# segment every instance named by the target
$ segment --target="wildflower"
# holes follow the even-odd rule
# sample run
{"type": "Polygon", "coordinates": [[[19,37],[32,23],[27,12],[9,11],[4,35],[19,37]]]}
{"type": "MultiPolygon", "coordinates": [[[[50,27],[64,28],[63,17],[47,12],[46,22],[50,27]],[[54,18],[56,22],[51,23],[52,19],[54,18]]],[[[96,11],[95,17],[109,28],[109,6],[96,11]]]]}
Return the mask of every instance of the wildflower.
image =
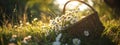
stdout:
{"type": "Polygon", "coordinates": [[[77,22],[79,20],[75,19],[72,19],[70,22],[70,24],[73,24],[77,22]]]}
{"type": "Polygon", "coordinates": [[[39,18],[34,18],[33,21],[37,21],[38,19],[39,18]]]}
{"type": "Polygon", "coordinates": [[[68,27],[69,25],[70,24],[66,24],[65,27],[68,27]]]}
{"type": "Polygon", "coordinates": [[[66,21],[70,21],[72,18],[72,16],[67,16],[65,20],[66,21]]]}
{"type": "Polygon", "coordinates": [[[60,22],[60,17],[56,17],[55,20],[56,22],[60,22]]]}
{"type": "Polygon", "coordinates": [[[25,37],[22,42],[25,44],[28,44],[27,39],[28,41],[28,37],[25,37]]]}
{"type": "Polygon", "coordinates": [[[51,45],[60,45],[62,43],[59,41],[62,35],[61,33],[56,37],[56,41],[52,43],[54,44],[51,45]]]}
{"type": "Polygon", "coordinates": [[[64,20],[66,16],[64,15],[63,14],[60,18],[60,20],[64,20]]]}
{"type": "Polygon", "coordinates": [[[64,24],[61,22],[63,21],[59,22],[59,26],[60,25],[64,24]]]}
{"type": "Polygon", "coordinates": [[[28,44],[28,40],[29,42],[32,36],[28,36],[24,38],[22,42],[25,44],[28,44]]]}
{"type": "Polygon", "coordinates": [[[14,28],[17,28],[17,25],[14,25],[14,28]]]}
{"type": "Polygon", "coordinates": [[[69,45],[67,43],[64,45],[69,45]]]}
{"type": "Polygon", "coordinates": [[[72,12],[73,11],[66,11],[66,14],[68,14],[72,12]]]}
{"type": "Polygon", "coordinates": [[[56,37],[56,41],[59,41],[62,35],[61,33],[56,37]]]}
{"type": "Polygon", "coordinates": [[[53,25],[57,24],[56,23],[54,20],[50,20],[50,26],[53,25]]]}
{"type": "Polygon", "coordinates": [[[47,31],[45,35],[46,36],[50,35],[49,34],[49,31],[47,31]]]}
{"type": "Polygon", "coordinates": [[[12,39],[11,37],[10,42],[15,42],[15,41],[17,37],[17,35],[12,35],[12,39]]]}
{"type": "Polygon", "coordinates": [[[51,26],[51,29],[55,29],[55,26],[51,26]]]}
{"type": "Polygon", "coordinates": [[[85,30],[84,33],[85,36],[89,36],[89,32],[85,30]]]}
{"type": "Polygon", "coordinates": [[[20,25],[21,26],[23,26],[22,22],[20,25]]]}
{"type": "Polygon", "coordinates": [[[29,35],[28,38],[29,39],[31,39],[33,37],[29,35]]]}
{"type": "Polygon", "coordinates": [[[21,25],[22,23],[21,19],[20,21],[19,21],[21,25]]]}
{"type": "Polygon", "coordinates": [[[58,30],[62,30],[62,26],[59,25],[58,28],[58,30]]]}
{"type": "Polygon", "coordinates": [[[76,38],[74,40],[73,38],[73,43],[74,45],[78,45],[82,42],[78,39],[76,38]]]}
{"type": "Polygon", "coordinates": [[[58,45],[62,44],[58,41],[55,42],[54,41],[52,45],[58,45]]]}
{"type": "Polygon", "coordinates": [[[55,26],[54,24],[55,31],[59,30],[58,29],[58,25],[59,26],[57,23],[55,26]]]}
{"type": "Polygon", "coordinates": [[[26,25],[30,25],[29,21],[28,23],[27,21],[26,25]]]}
{"type": "Polygon", "coordinates": [[[12,35],[12,38],[16,38],[18,36],[16,35],[12,35]]]}

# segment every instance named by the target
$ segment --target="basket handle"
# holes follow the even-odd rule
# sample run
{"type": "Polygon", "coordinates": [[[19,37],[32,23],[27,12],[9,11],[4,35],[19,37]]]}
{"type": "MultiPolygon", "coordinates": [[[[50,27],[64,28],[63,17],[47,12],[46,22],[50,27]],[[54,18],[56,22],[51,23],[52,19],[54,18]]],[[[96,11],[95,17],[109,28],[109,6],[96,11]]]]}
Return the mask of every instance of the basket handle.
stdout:
{"type": "MultiPolygon", "coordinates": [[[[89,7],[96,13],[96,10],[91,6],[83,1],[77,0],[71,0],[73,1],[77,1],[82,3],[88,6],[89,7]]],[[[69,2],[66,2],[63,8],[63,14],[65,14],[65,8],[68,3],[72,1],[67,1],[69,2]]]]}

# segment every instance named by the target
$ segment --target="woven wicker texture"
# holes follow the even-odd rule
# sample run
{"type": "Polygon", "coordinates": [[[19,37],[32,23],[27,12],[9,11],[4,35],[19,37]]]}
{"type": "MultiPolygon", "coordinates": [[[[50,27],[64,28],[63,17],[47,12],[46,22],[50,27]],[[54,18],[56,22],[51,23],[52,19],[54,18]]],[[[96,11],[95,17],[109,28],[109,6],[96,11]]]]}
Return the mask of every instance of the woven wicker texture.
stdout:
{"type": "MultiPolygon", "coordinates": [[[[62,32],[69,34],[67,35],[71,35],[75,37],[82,37],[86,37],[86,36],[85,36],[84,31],[88,31],[89,35],[90,36],[87,36],[87,37],[92,38],[100,37],[102,32],[103,32],[104,28],[104,27],[99,18],[98,13],[93,9],[95,8],[93,8],[88,4],[82,1],[77,1],[84,4],[85,4],[93,10],[95,12],[92,14],[88,15],[84,18],[80,20],[76,23],[69,27],[65,30],[62,32]]],[[[68,1],[64,6],[63,13],[65,13],[65,8],[68,3],[72,1],[68,1]]]]}

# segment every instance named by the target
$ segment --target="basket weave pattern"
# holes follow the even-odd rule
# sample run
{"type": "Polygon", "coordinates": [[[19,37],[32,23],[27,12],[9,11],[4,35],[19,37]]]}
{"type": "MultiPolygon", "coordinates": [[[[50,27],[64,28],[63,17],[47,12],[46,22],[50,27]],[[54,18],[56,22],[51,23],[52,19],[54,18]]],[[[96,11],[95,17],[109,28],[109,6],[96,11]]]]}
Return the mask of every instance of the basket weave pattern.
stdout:
{"type": "MultiPolygon", "coordinates": [[[[69,33],[67,34],[70,35],[77,37],[81,37],[84,36],[84,33],[83,33],[86,29],[89,33],[89,37],[92,38],[99,37],[103,31],[104,29],[104,27],[100,20],[97,12],[88,4],[82,1],[77,1],[80,2],[81,2],[85,4],[93,10],[95,12],[92,14],[88,15],[84,18],[80,20],[76,23],[69,27],[65,30],[65,33],[69,33]]],[[[63,13],[65,13],[65,6],[70,2],[72,1],[68,1],[64,6],[63,13]]]]}

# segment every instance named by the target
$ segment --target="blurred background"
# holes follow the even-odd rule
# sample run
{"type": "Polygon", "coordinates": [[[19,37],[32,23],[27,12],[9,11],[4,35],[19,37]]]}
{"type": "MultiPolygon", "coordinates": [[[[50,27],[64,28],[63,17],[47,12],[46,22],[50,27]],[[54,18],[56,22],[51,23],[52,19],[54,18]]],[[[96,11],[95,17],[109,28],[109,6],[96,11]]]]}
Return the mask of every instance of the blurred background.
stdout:
{"type": "MultiPolygon", "coordinates": [[[[1,26],[5,25],[3,26],[10,25],[14,25],[19,24],[19,21],[22,21],[23,23],[28,22],[32,23],[31,22],[34,18],[38,18],[40,20],[45,19],[41,16],[48,17],[50,18],[45,18],[47,19],[43,21],[45,22],[46,21],[47,23],[47,20],[62,14],[63,7],[66,2],[70,0],[0,0],[0,24],[1,26]]],[[[110,17],[114,18],[112,17],[119,18],[119,13],[118,15],[119,11],[119,4],[118,2],[120,1],[114,0],[116,1],[110,0],[82,0],[89,3],[87,4],[89,4],[95,8],[99,14],[101,14],[103,17],[104,13],[108,12],[109,9],[111,13],[112,12],[113,15],[110,15],[110,17]],[[115,12],[117,13],[114,13],[115,12]]],[[[80,4],[77,2],[71,2],[67,7],[66,5],[66,10],[73,9],[75,9],[76,5],[77,6],[82,9],[83,11],[86,7],[87,6],[83,5],[79,7],[78,5],[80,4]]]]}
{"type": "MultiPolygon", "coordinates": [[[[35,24],[40,26],[41,25],[44,23],[49,23],[51,19],[53,19],[57,17],[58,16],[62,16],[63,14],[63,8],[66,2],[70,0],[0,0],[0,34],[1,41],[0,41],[2,45],[5,42],[3,41],[2,40],[2,36],[3,34],[7,35],[10,34],[6,32],[10,32],[7,30],[18,30],[13,28],[17,25],[21,25],[21,23],[24,25],[29,22],[31,25],[33,22],[33,20],[41,21],[40,24],[40,25],[36,23],[35,24]],[[2,31],[5,33],[1,33],[2,31]],[[8,31],[5,31],[6,30],[8,31]]],[[[109,37],[110,41],[115,43],[116,45],[120,45],[120,23],[119,25],[120,21],[120,3],[119,3],[120,1],[118,0],[80,0],[83,1],[89,4],[90,5],[97,11],[101,21],[105,27],[105,29],[103,33],[104,36],[105,34],[105,37],[109,37]]],[[[76,1],[70,3],[66,6],[66,10],[70,10],[79,9],[81,11],[87,10],[88,8],[87,6],[78,2],[74,2],[76,1]]],[[[13,34],[15,33],[11,33],[11,35],[13,34]]],[[[26,28],[28,28],[27,26],[26,28]]],[[[38,30],[37,28],[36,30],[38,30]]],[[[4,39],[4,36],[3,37],[4,39]]]]}

